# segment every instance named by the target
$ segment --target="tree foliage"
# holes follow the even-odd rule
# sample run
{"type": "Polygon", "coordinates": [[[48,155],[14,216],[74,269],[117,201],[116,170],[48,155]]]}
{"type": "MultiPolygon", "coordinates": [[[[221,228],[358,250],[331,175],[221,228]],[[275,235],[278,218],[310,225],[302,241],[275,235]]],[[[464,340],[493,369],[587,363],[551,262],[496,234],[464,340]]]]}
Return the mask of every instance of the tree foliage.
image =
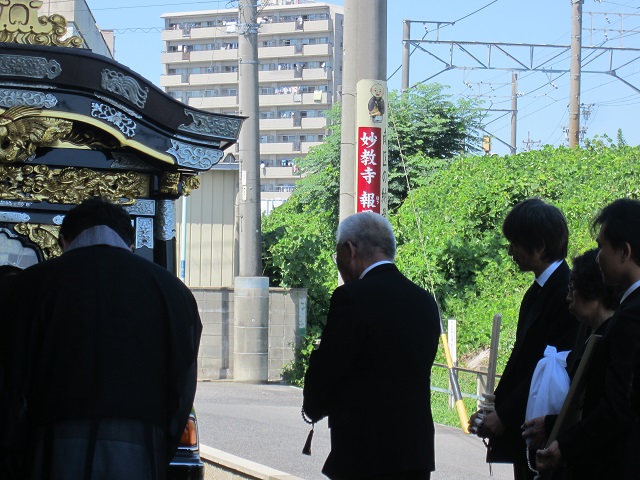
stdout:
{"type": "Polygon", "coordinates": [[[397,262],[400,269],[412,279],[435,293],[445,317],[458,319],[458,347],[461,352],[472,351],[489,344],[492,318],[495,313],[503,314],[503,335],[501,339],[501,352],[508,352],[514,341],[518,308],[524,292],[531,281],[531,275],[520,273],[507,254],[507,243],[501,233],[502,222],[509,210],[518,202],[529,197],[540,197],[559,207],[567,217],[570,233],[569,258],[596,246],[590,228],[592,220],[601,208],[616,198],[640,196],[640,149],[617,145],[606,139],[587,142],[586,149],[574,149],[546,147],[542,150],[502,157],[471,156],[460,159],[430,177],[427,185],[415,190],[392,219],[398,240],[397,262]]]}
{"type": "Polygon", "coordinates": [[[439,84],[432,84],[422,84],[401,93],[392,90],[389,95],[390,112],[389,119],[389,210],[396,210],[407,196],[409,184],[413,188],[420,186],[423,180],[438,168],[447,164],[455,157],[465,154],[479,152],[482,136],[481,131],[483,115],[477,102],[463,99],[455,103],[444,92],[445,87],[439,84]]]}

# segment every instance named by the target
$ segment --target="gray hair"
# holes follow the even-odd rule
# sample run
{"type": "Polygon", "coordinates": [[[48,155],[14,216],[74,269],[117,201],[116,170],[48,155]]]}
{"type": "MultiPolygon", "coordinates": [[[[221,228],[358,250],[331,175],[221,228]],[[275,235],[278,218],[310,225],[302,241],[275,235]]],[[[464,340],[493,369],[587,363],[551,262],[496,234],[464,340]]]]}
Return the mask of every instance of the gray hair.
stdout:
{"type": "Polygon", "coordinates": [[[395,257],[396,247],[396,240],[391,226],[388,220],[383,216],[373,212],[361,212],[352,215],[343,220],[339,225],[336,236],[337,244],[341,245],[350,240],[360,251],[363,258],[370,259],[379,251],[384,254],[387,258],[393,261],[395,257]]]}

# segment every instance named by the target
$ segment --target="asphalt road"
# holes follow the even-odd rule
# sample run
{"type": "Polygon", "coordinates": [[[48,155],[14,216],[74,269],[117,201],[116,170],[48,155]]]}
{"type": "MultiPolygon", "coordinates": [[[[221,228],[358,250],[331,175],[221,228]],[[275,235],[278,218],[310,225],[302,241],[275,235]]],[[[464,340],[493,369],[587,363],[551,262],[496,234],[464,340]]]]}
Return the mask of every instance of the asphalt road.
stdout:
{"type": "MultiPolygon", "coordinates": [[[[301,418],[302,391],[298,388],[274,384],[250,384],[227,381],[199,382],[195,404],[199,423],[200,443],[307,480],[318,480],[327,479],[321,473],[321,469],[330,449],[329,432],[326,419],[315,426],[311,457],[300,454],[310,428],[301,418]]],[[[493,477],[485,461],[485,447],[477,437],[463,434],[460,429],[436,425],[436,472],[430,477],[435,480],[459,480],[474,479],[509,480],[513,478],[511,465],[493,464],[493,477]]]]}

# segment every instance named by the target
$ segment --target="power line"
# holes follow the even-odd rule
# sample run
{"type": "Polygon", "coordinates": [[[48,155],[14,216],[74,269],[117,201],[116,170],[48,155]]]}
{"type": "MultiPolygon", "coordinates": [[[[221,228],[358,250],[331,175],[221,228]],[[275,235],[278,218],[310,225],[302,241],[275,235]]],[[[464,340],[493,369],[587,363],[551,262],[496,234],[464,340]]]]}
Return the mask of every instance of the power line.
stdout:
{"type": "MultiPolygon", "coordinates": [[[[458,19],[452,22],[439,22],[444,24],[443,28],[454,25],[458,22],[467,18],[483,10],[493,4],[499,0],[494,0],[489,3],[473,12],[458,19]]],[[[402,68],[401,64],[389,77],[388,75],[387,82],[402,68]]],[[[414,45],[414,49],[410,52],[409,56],[413,55],[418,47],[414,45]]],[[[422,38],[423,41],[429,32],[426,28],[425,24],[425,33],[422,38]]],[[[426,24],[426,22],[416,21],[411,22],[417,23],[421,23],[426,24]]]]}

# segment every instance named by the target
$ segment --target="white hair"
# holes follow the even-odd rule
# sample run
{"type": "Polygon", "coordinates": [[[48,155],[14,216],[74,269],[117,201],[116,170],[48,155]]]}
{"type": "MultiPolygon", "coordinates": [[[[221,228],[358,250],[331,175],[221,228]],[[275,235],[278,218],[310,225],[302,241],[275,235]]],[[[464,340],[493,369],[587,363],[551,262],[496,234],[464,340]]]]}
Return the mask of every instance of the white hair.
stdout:
{"type": "Polygon", "coordinates": [[[358,247],[363,258],[371,258],[376,252],[380,252],[393,261],[395,257],[396,247],[396,242],[392,227],[387,219],[381,215],[373,212],[361,212],[352,215],[343,220],[339,225],[336,236],[337,244],[341,245],[349,241],[358,247]]]}

